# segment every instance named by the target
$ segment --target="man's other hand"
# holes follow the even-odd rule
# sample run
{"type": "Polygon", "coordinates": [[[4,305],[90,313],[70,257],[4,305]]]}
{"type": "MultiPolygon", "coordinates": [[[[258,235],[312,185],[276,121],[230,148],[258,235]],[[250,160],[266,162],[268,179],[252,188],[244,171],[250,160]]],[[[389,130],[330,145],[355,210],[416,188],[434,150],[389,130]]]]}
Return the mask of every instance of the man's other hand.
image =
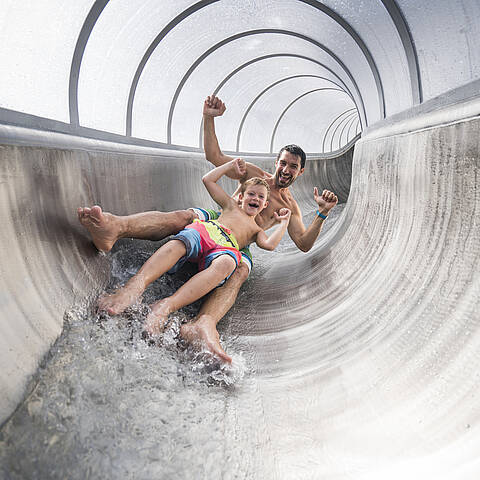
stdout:
{"type": "Polygon", "coordinates": [[[338,199],[336,195],[332,192],[327,190],[323,190],[322,195],[319,195],[318,187],[314,187],[314,198],[319,207],[320,211],[323,209],[329,211],[338,203],[338,199]]]}

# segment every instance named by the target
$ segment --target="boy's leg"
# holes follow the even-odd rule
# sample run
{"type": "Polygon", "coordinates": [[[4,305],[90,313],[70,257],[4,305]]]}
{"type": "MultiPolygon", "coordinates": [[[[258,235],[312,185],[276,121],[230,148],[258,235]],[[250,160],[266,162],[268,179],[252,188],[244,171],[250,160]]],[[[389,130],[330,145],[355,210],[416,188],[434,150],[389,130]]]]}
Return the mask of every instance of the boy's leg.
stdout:
{"type": "Polygon", "coordinates": [[[169,241],[157,250],[145,263],[137,273],[129,280],[125,286],[119,289],[113,294],[100,297],[98,304],[99,310],[104,310],[111,314],[118,314],[137,301],[145,290],[147,286],[173,267],[177,263],[179,259],[186,255],[186,249],[185,245],[182,241],[173,239],[169,241]]]}
{"type": "Polygon", "coordinates": [[[236,269],[236,262],[230,255],[226,254],[217,257],[213,260],[209,267],[193,276],[171,296],[154,303],[151,307],[152,311],[147,318],[146,327],[147,332],[151,334],[158,334],[162,332],[166,321],[169,314],[199,299],[215,288],[219,283],[230,275],[236,269]]]}
{"type": "Polygon", "coordinates": [[[195,344],[201,344],[221,359],[230,363],[233,360],[226,353],[221,346],[216,326],[219,322],[234,304],[241,286],[247,279],[249,275],[249,268],[243,261],[228,280],[221,286],[212,291],[207,297],[194,321],[181,326],[180,332],[182,337],[190,343],[195,344]]]}
{"type": "Polygon", "coordinates": [[[177,233],[194,220],[198,216],[191,210],[182,210],[170,212],[165,212],[151,211],[125,216],[119,216],[103,211],[98,205],[91,208],[79,208],[77,211],[78,218],[81,224],[88,230],[97,249],[104,252],[108,252],[119,238],[124,238],[128,237],[153,240],[160,240],[170,235],[177,233]]]}

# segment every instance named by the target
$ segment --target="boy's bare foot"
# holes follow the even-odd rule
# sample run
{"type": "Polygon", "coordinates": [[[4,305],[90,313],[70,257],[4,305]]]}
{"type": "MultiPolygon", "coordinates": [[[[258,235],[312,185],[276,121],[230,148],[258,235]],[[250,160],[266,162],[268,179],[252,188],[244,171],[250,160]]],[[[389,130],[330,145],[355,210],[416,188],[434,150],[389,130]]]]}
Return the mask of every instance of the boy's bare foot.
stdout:
{"type": "Polygon", "coordinates": [[[214,322],[207,319],[201,319],[188,324],[182,325],[180,329],[180,334],[186,341],[194,346],[207,348],[210,352],[222,360],[228,363],[232,363],[232,358],[224,351],[220,343],[220,339],[214,322]]]}
{"type": "Polygon", "coordinates": [[[88,230],[97,249],[104,252],[109,252],[118,238],[119,238],[120,231],[119,218],[109,213],[102,211],[101,207],[97,206],[93,206],[92,208],[78,208],[77,213],[80,223],[88,230]]]}
{"type": "Polygon", "coordinates": [[[166,324],[168,320],[168,316],[170,312],[170,308],[165,300],[161,300],[150,306],[151,311],[148,315],[144,326],[147,333],[153,336],[160,335],[164,331],[166,324]]]}
{"type": "Polygon", "coordinates": [[[97,304],[100,311],[105,311],[110,314],[115,315],[122,313],[126,308],[138,301],[141,297],[143,290],[140,290],[133,285],[127,285],[119,289],[113,294],[102,295],[98,300],[97,304]]]}

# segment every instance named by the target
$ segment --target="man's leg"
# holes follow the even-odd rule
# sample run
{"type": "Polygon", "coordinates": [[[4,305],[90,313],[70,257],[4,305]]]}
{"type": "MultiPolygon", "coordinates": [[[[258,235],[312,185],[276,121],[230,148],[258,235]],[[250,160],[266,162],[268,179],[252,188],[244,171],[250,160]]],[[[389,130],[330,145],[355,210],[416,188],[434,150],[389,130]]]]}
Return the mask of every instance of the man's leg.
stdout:
{"type": "Polygon", "coordinates": [[[170,212],[165,212],[151,211],[125,216],[119,216],[103,211],[98,205],[91,208],[79,208],[77,212],[80,223],[88,230],[97,249],[104,252],[108,252],[119,238],[134,238],[154,240],[160,240],[170,235],[177,233],[196,218],[196,214],[191,210],[182,210],[170,212]]]}
{"type": "Polygon", "coordinates": [[[220,255],[214,259],[208,267],[193,276],[174,293],[169,297],[163,299],[151,305],[151,312],[147,318],[145,327],[147,332],[151,334],[158,334],[162,332],[166,323],[169,314],[176,311],[181,308],[194,302],[213,290],[223,280],[233,273],[236,267],[236,261],[229,255],[220,255]]]}
{"type": "Polygon", "coordinates": [[[226,353],[221,346],[218,333],[216,327],[217,324],[230,309],[235,302],[239,291],[242,285],[248,277],[249,273],[249,267],[243,262],[242,262],[224,285],[215,289],[210,294],[202,305],[200,310],[194,321],[182,326],[180,332],[182,337],[190,343],[200,345],[205,347],[224,361],[231,363],[232,359],[226,353]]]}

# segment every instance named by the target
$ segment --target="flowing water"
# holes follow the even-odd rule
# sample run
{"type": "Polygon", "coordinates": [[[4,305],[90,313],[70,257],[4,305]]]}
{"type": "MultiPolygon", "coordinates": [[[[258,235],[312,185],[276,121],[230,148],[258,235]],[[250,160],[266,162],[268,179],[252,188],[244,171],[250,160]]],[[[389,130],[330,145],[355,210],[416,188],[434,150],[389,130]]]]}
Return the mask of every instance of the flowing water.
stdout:
{"type": "MultiPolygon", "coordinates": [[[[258,457],[257,447],[268,448],[269,438],[264,423],[265,400],[260,392],[255,369],[255,353],[245,337],[232,333],[229,315],[220,325],[221,343],[233,359],[232,365],[221,364],[205,352],[194,351],[182,344],[178,334],[180,325],[193,317],[198,309],[199,302],[171,315],[168,329],[155,345],[143,339],[143,325],[148,309],[147,304],[170,294],[195,272],[193,266],[187,266],[176,275],[165,275],[146,290],[142,303],[115,317],[95,313],[94,299],[88,299],[65,312],[63,333],[51,349],[31,383],[30,394],[0,431],[0,479],[87,479],[91,478],[154,479],[187,478],[195,479],[264,478],[262,472],[269,472],[271,459],[258,457]]],[[[124,283],[158,247],[159,243],[123,239],[110,254],[112,277],[108,290],[124,283]]],[[[255,267],[250,279],[241,291],[239,300],[244,303],[255,298],[255,289],[271,259],[296,247],[286,237],[275,253],[254,250],[255,267]]],[[[255,305],[251,301],[251,311],[242,315],[243,329],[248,332],[250,322],[255,322],[255,305]]]]}

